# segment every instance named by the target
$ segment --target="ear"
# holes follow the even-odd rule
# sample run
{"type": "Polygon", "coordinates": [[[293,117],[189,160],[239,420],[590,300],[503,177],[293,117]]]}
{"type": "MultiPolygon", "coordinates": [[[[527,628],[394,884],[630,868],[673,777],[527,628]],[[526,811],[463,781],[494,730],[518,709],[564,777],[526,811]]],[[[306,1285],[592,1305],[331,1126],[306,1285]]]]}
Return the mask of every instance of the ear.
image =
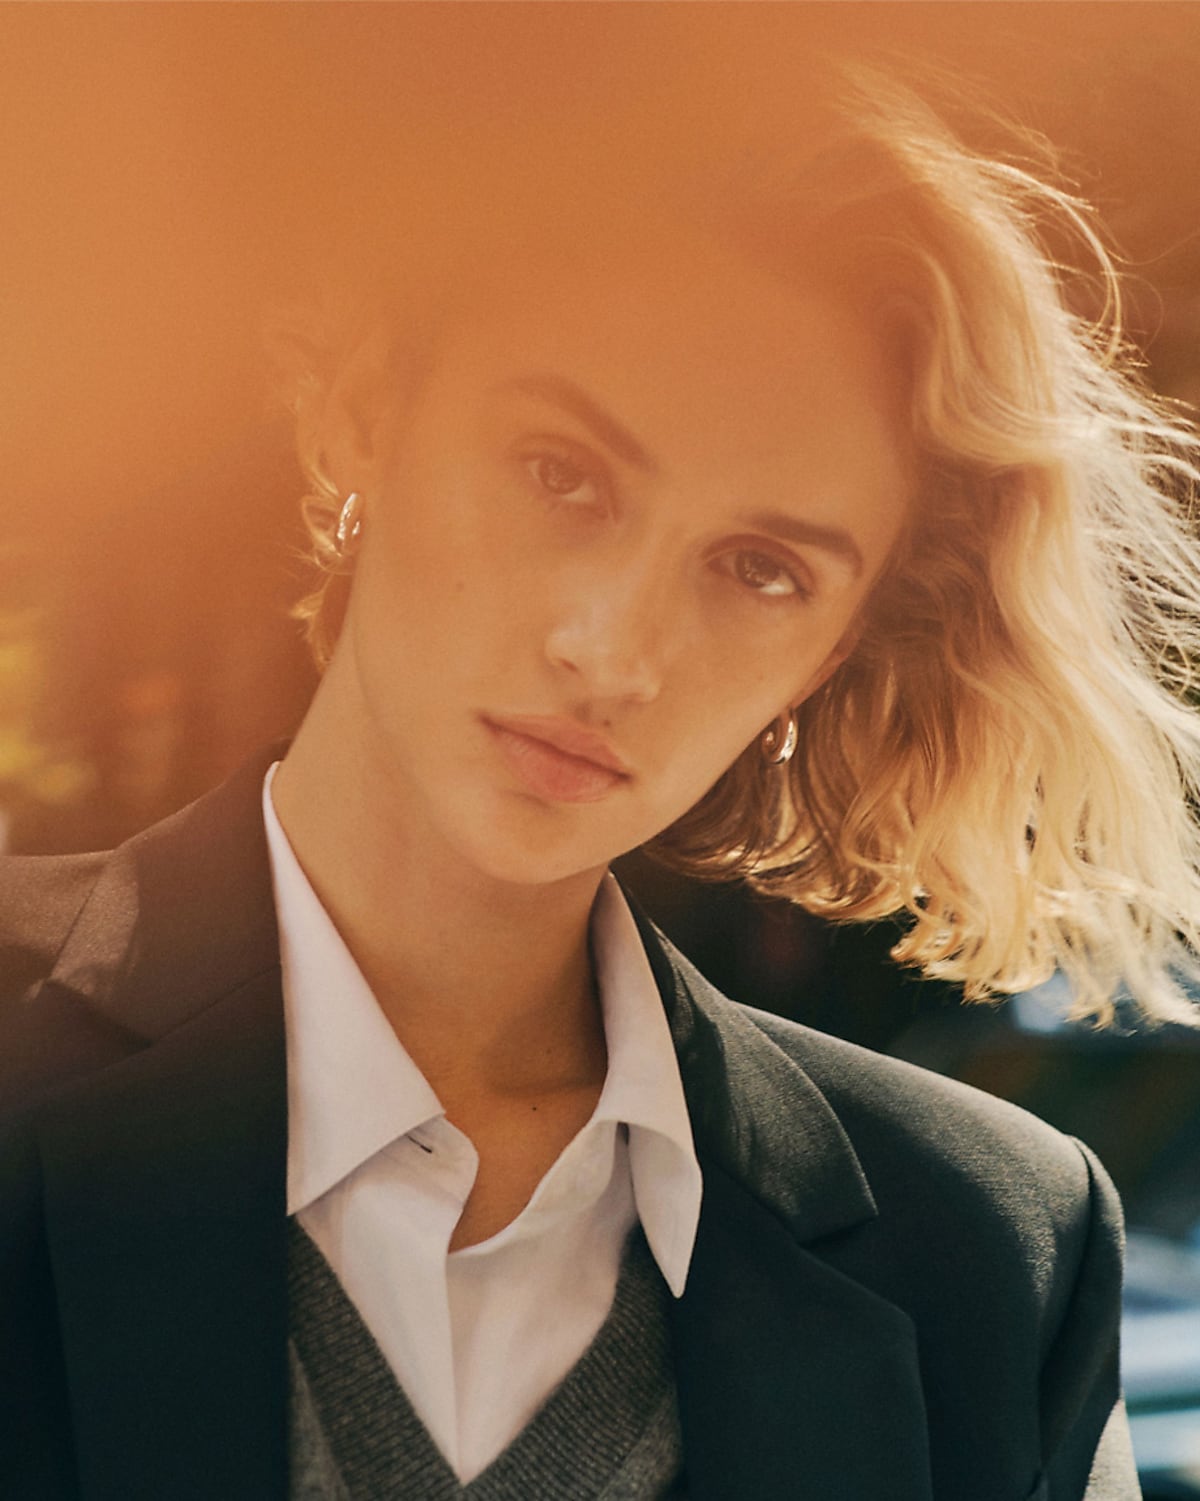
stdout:
{"type": "Polygon", "coordinates": [[[342,496],[354,491],[371,492],[382,465],[384,420],[389,410],[392,384],[388,372],[390,342],[384,330],[376,330],[361,339],[343,360],[326,397],[319,428],[319,441],[324,471],[342,496]]]}

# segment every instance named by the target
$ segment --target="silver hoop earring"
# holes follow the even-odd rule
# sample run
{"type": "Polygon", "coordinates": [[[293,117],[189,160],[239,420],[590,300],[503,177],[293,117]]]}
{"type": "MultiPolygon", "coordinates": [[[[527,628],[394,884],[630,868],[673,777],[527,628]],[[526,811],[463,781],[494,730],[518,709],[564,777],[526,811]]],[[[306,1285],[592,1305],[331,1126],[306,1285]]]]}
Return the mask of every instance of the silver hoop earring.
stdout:
{"type": "Polygon", "coordinates": [[[334,534],[334,546],[338,559],[345,562],[353,557],[361,541],[363,525],[362,509],[363,501],[359,492],[351,492],[347,497],[340,511],[334,534]]]}
{"type": "Polygon", "coordinates": [[[798,726],[794,712],[790,710],[786,715],[781,714],[761,735],[759,743],[760,752],[765,763],[772,766],[782,766],[791,760],[798,743],[798,726]]]}

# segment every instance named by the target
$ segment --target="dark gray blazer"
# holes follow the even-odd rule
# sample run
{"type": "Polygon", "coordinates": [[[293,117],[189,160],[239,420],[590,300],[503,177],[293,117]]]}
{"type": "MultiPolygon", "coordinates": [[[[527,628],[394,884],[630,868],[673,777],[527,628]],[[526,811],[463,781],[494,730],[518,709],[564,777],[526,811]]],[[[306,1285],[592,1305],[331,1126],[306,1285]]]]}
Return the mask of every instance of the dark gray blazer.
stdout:
{"type": "MultiPolygon", "coordinates": [[[[1137,1497],[1116,1377],[1121,1218],[1111,1186],[1088,1152],[1022,1112],[976,1091],[724,1000],[646,923],[642,933],[672,1027],[704,1177],[704,1205],[686,1294],[673,1309],[672,1333],[689,1488],[692,1501],[1078,1501],[1137,1497]]],[[[282,1501],[286,1497],[285,1252],[286,1088],[279,956],[260,803],[262,760],[207,797],[107,855],[0,861],[0,1494],[15,1501],[282,1501]]]]}

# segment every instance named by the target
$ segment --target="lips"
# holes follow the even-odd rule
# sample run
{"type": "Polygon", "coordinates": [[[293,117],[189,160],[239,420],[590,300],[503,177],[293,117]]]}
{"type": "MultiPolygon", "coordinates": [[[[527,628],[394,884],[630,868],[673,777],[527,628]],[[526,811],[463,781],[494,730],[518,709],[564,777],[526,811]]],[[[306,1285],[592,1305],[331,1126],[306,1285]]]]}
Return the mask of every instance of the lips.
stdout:
{"type": "Polygon", "coordinates": [[[529,792],[546,801],[585,802],[598,801],[630,778],[628,768],[604,738],[571,721],[561,718],[537,716],[484,717],[483,722],[508,766],[529,792]]]}

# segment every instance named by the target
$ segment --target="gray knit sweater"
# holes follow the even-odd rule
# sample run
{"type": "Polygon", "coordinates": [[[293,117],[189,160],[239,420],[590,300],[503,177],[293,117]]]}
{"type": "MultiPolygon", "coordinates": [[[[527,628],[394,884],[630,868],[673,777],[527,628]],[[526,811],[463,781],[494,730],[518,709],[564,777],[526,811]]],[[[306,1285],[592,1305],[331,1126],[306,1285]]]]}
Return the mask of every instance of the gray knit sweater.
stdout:
{"type": "Polygon", "coordinates": [[[630,1236],[611,1313],[588,1350],[523,1431],[493,1463],[466,1487],[461,1484],[419,1419],[376,1344],[319,1250],[293,1219],[289,1225],[290,1396],[289,1437],[292,1501],[529,1501],[684,1501],[680,1439],[666,1318],[668,1292],[639,1227],[630,1236]]]}

